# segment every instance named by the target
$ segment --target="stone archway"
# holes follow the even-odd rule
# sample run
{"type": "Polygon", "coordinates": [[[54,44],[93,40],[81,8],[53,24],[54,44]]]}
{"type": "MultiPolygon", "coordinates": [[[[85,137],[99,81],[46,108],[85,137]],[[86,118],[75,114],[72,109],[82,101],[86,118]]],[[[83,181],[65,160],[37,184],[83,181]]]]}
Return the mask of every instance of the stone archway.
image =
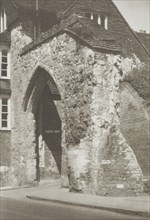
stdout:
{"type": "Polygon", "coordinates": [[[36,159],[36,181],[40,182],[39,181],[43,179],[55,178],[59,178],[61,173],[61,158],[62,154],[61,141],[61,120],[56,107],[55,102],[61,99],[57,86],[53,78],[49,74],[49,73],[42,68],[38,67],[35,72],[29,83],[25,96],[23,104],[24,111],[33,113],[36,124],[35,133],[35,141],[36,145],[35,149],[36,159]]]}
{"type": "Polygon", "coordinates": [[[31,79],[27,89],[25,95],[23,102],[23,107],[24,111],[29,110],[33,113],[35,113],[36,112],[38,103],[41,95],[46,85],[48,86],[50,91],[53,98],[53,100],[59,100],[61,99],[60,94],[58,90],[57,86],[54,80],[51,76],[44,68],[38,67],[35,72],[31,79]]]}

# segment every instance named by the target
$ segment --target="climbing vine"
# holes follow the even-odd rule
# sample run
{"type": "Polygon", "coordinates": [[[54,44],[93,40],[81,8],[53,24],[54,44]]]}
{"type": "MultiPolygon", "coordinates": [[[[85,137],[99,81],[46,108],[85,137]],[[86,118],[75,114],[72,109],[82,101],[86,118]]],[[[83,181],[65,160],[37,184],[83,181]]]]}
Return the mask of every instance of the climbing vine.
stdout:
{"type": "Polygon", "coordinates": [[[133,69],[131,73],[125,77],[125,81],[129,82],[138,93],[140,96],[141,97],[144,99],[147,106],[150,106],[150,67],[149,65],[145,65],[140,68],[138,70],[137,68],[133,69]]]}

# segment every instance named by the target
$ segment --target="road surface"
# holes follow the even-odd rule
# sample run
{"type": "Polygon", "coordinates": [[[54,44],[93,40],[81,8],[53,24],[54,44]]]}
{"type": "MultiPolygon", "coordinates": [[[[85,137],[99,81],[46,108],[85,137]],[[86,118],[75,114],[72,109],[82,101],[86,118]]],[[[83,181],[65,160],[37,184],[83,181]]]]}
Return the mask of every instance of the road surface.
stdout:
{"type": "Polygon", "coordinates": [[[41,220],[47,219],[52,220],[72,220],[76,219],[81,220],[85,219],[92,220],[97,220],[95,219],[103,220],[107,219],[112,220],[146,220],[147,218],[142,217],[138,216],[128,215],[107,211],[95,209],[80,207],[75,206],[58,204],[50,202],[34,201],[29,199],[19,200],[11,198],[0,197],[0,218],[1,220],[10,219],[15,220],[19,219],[24,220],[28,219],[41,220]]]}

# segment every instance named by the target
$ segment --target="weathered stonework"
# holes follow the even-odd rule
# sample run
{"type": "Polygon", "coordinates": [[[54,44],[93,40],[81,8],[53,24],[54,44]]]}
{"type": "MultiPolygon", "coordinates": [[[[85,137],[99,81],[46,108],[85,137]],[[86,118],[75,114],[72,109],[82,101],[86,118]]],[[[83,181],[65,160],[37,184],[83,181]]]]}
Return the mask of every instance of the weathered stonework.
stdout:
{"type": "MultiPolygon", "coordinates": [[[[124,59],[111,54],[104,54],[92,50],[80,44],[67,34],[63,34],[48,40],[31,51],[22,56],[19,55],[24,45],[28,44],[32,40],[22,33],[20,26],[12,31],[12,38],[11,53],[13,58],[12,63],[12,87],[14,88],[12,92],[13,111],[12,146],[12,173],[11,177],[13,184],[21,185],[27,183],[33,183],[36,178],[36,126],[35,113],[27,106],[26,112],[23,106],[25,95],[29,85],[37,71],[41,71],[41,77],[47,74],[53,79],[56,84],[61,97],[60,101],[54,101],[58,113],[61,120],[61,126],[62,138],[61,145],[62,149],[61,166],[61,177],[64,186],[68,186],[67,175],[69,179],[69,185],[70,191],[89,192],[101,195],[113,195],[136,194],[142,191],[142,172],[132,150],[123,137],[120,128],[120,117],[119,108],[120,104],[119,91],[119,83],[122,79],[125,72],[121,65],[124,59]]],[[[54,161],[47,169],[48,173],[53,173],[53,170],[59,170],[53,157],[54,161]]],[[[33,99],[29,97],[29,103],[32,103],[33,99]]]]}

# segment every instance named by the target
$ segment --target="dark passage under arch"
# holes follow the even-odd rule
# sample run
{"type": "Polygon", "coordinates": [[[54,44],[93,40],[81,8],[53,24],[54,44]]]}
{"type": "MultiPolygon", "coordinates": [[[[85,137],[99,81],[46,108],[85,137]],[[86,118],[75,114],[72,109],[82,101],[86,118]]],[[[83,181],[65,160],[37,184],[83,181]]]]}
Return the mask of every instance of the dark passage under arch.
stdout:
{"type": "Polygon", "coordinates": [[[60,100],[61,98],[61,97],[56,84],[54,80],[48,72],[44,69],[40,67],[38,67],[35,72],[30,81],[24,97],[23,104],[23,108],[25,112],[28,109],[34,113],[35,111],[36,113],[36,109],[41,96],[46,85],[49,87],[49,90],[53,99],[56,100],[60,100]]]}
{"type": "Polygon", "coordinates": [[[36,121],[36,150],[35,148],[36,156],[36,172],[37,170],[36,178],[39,182],[41,179],[59,177],[61,173],[61,159],[62,155],[61,140],[61,120],[56,107],[54,101],[60,100],[60,95],[58,89],[54,80],[45,70],[39,67],[36,71],[34,75],[31,79],[26,92],[23,104],[24,111],[32,112],[36,121]]]}

